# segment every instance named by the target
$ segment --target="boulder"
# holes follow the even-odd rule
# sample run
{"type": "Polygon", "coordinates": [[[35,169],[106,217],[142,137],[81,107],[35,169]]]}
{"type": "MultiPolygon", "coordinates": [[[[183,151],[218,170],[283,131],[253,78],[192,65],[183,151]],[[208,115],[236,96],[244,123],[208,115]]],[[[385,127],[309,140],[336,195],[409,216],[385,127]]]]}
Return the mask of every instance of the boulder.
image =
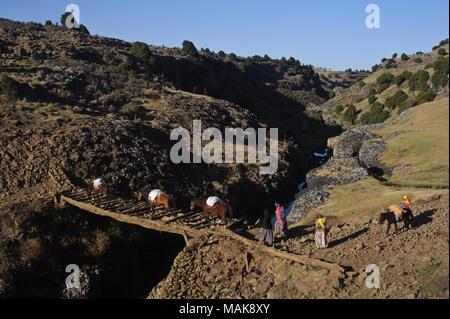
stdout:
{"type": "Polygon", "coordinates": [[[376,138],[381,137],[362,128],[355,128],[340,135],[336,137],[330,138],[328,139],[327,144],[328,147],[333,149],[333,156],[338,157],[352,157],[360,144],[361,145],[366,141],[376,138]]]}

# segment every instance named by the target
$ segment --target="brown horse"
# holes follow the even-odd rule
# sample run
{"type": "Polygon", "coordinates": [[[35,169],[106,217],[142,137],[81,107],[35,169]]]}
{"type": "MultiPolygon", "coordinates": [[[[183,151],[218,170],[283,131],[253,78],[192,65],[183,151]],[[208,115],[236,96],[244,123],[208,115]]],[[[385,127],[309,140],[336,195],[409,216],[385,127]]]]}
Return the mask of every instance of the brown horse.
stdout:
{"type": "Polygon", "coordinates": [[[86,190],[86,196],[87,198],[92,195],[96,195],[98,194],[102,195],[107,196],[108,192],[108,185],[102,180],[97,184],[99,185],[95,185],[95,181],[93,184],[90,188],[86,190]]]}
{"type": "Polygon", "coordinates": [[[137,193],[137,197],[139,201],[140,200],[145,199],[152,207],[154,206],[158,206],[162,205],[163,206],[167,209],[176,207],[175,206],[174,199],[172,195],[161,192],[159,194],[154,200],[150,200],[149,196],[150,192],[142,190],[137,193]]]}
{"type": "Polygon", "coordinates": [[[222,220],[224,222],[226,222],[227,215],[229,216],[227,217],[232,217],[232,208],[228,204],[221,200],[216,203],[213,207],[209,207],[206,202],[208,198],[203,198],[205,199],[195,199],[191,200],[190,205],[190,210],[193,210],[198,207],[202,209],[206,217],[210,218],[211,215],[215,216],[219,216],[222,220]]]}

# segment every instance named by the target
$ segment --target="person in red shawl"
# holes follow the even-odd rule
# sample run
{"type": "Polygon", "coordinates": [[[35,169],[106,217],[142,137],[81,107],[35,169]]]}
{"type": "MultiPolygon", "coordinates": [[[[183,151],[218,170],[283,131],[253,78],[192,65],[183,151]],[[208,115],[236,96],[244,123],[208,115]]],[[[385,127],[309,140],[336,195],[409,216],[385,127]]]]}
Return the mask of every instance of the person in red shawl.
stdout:
{"type": "Polygon", "coordinates": [[[287,222],[286,220],[284,207],[279,204],[280,203],[275,203],[276,211],[276,220],[274,228],[275,234],[280,234],[283,236],[287,235],[286,234],[287,226],[287,222]]]}

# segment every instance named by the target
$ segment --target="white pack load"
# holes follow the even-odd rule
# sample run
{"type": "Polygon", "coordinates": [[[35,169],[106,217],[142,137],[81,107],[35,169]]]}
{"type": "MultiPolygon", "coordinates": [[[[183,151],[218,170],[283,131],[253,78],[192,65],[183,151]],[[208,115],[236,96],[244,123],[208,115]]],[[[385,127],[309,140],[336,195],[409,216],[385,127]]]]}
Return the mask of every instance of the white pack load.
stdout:
{"type": "Polygon", "coordinates": [[[164,192],[162,192],[162,191],[158,189],[156,189],[152,190],[149,194],[148,198],[151,202],[156,201],[154,200],[162,194],[164,194],[164,192]]]}
{"type": "Polygon", "coordinates": [[[206,204],[210,207],[213,207],[217,202],[221,201],[221,199],[215,196],[211,196],[206,200],[206,204]]]}
{"type": "Polygon", "coordinates": [[[93,185],[95,189],[99,189],[101,185],[105,184],[104,180],[101,178],[97,178],[99,179],[95,179],[93,183],[93,185]]]}

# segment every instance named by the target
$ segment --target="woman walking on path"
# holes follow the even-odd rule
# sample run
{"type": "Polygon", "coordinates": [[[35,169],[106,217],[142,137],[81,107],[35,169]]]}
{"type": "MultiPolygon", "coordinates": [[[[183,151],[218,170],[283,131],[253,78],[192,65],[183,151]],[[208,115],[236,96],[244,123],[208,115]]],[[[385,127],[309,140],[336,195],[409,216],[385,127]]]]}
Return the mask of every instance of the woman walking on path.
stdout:
{"type": "Polygon", "coordinates": [[[315,229],[316,229],[315,236],[315,241],[317,248],[327,248],[328,244],[326,237],[326,231],[327,233],[326,224],[326,220],[321,214],[317,214],[316,216],[315,229]]]}
{"type": "Polygon", "coordinates": [[[270,245],[274,244],[273,243],[273,236],[272,225],[271,221],[272,215],[268,212],[270,211],[265,210],[264,212],[264,216],[262,224],[262,227],[259,234],[259,242],[262,242],[267,243],[270,245]]]}

